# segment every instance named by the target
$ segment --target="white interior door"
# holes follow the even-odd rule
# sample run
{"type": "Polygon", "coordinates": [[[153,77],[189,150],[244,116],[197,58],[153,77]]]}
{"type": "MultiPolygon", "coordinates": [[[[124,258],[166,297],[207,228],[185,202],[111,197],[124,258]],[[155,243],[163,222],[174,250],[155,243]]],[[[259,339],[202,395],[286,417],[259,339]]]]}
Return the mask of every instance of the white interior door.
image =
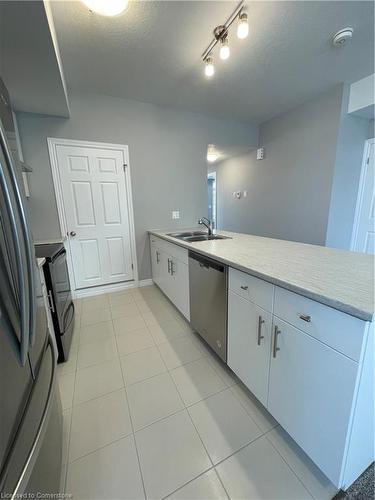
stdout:
{"type": "Polygon", "coordinates": [[[374,173],[375,165],[374,154],[375,138],[366,142],[366,150],[367,154],[365,154],[363,170],[357,204],[357,211],[354,230],[353,246],[353,250],[361,252],[375,254],[375,177],[374,173]]]}
{"type": "Polygon", "coordinates": [[[71,251],[76,288],[83,288],[132,280],[133,274],[130,215],[128,197],[126,167],[128,163],[124,149],[114,149],[95,147],[56,144],[56,157],[61,186],[66,224],[71,251]]]}

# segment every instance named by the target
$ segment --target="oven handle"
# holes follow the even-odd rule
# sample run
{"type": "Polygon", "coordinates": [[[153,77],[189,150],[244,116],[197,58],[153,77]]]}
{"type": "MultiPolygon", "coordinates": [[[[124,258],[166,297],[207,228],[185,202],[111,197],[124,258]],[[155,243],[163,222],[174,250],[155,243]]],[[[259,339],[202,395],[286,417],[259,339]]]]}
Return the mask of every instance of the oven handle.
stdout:
{"type": "Polygon", "coordinates": [[[65,247],[62,247],[57,254],[54,255],[51,261],[51,264],[57,263],[55,262],[62,257],[65,257],[66,253],[66,251],[65,247]]]}
{"type": "Polygon", "coordinates": [[[72,322],[74,318],[75,308],[73,301],[72,300],[68,307],[64,315],[64,330],[62,333],[63,336],[66,330],[67,331],[69,329],[72,322]],[[72,307],[73,311],[73,313],[70,321],[68,325],[69,326],[65,326],[65,320],[67,316],[69,311],[72,307]]]}

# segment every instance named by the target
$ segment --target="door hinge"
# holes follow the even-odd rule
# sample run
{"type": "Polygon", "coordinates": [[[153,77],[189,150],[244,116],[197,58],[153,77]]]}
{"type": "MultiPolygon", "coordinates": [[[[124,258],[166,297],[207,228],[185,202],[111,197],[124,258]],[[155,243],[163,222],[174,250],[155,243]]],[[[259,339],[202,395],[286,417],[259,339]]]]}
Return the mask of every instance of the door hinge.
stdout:
{"type": "Polygon", "coordinates": [[[126,169],[128,165],[125,163],[124,162],[123,166],[124,171],[126,169]]]}
{"type": "Polygon", "coordinates": [[[133,263],[132,262],[131,267],[133,271],[134,267],[133,263]]]}

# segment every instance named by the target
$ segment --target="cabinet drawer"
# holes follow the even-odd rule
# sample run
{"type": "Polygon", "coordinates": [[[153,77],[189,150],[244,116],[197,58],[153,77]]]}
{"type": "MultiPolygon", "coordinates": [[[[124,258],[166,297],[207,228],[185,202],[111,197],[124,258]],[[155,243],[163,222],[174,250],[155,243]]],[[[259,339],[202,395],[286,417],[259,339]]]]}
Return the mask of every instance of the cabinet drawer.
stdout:
{"type": "Polygon", "coordinates": [[[274,285],[250,275],[232,268],[229,268],[229,289],[236,293],[242,297],[249,300],[267,310],[272,312],[274,285]]]}
{"type": "Polygon", "coordinates": [[[319,340],[356,361],[359,360],[363,337],[366,324],[364,321],[312,300],[282,288],[276,286],[275,295],[274,314],[319,340]]]}

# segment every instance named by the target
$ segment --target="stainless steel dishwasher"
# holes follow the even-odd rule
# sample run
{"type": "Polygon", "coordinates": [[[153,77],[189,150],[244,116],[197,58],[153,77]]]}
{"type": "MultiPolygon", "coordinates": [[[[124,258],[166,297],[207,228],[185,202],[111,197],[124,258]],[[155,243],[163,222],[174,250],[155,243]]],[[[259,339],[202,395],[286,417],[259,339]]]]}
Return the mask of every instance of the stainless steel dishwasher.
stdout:
{"type": "Polygon", "coordinates": [[[190,293],[190,321],[193,327],[218,355],[225,363],[227,359],[227,281],[228,269],[225,265],[193,252],[189,252],[189,271],[190,293]]]}

